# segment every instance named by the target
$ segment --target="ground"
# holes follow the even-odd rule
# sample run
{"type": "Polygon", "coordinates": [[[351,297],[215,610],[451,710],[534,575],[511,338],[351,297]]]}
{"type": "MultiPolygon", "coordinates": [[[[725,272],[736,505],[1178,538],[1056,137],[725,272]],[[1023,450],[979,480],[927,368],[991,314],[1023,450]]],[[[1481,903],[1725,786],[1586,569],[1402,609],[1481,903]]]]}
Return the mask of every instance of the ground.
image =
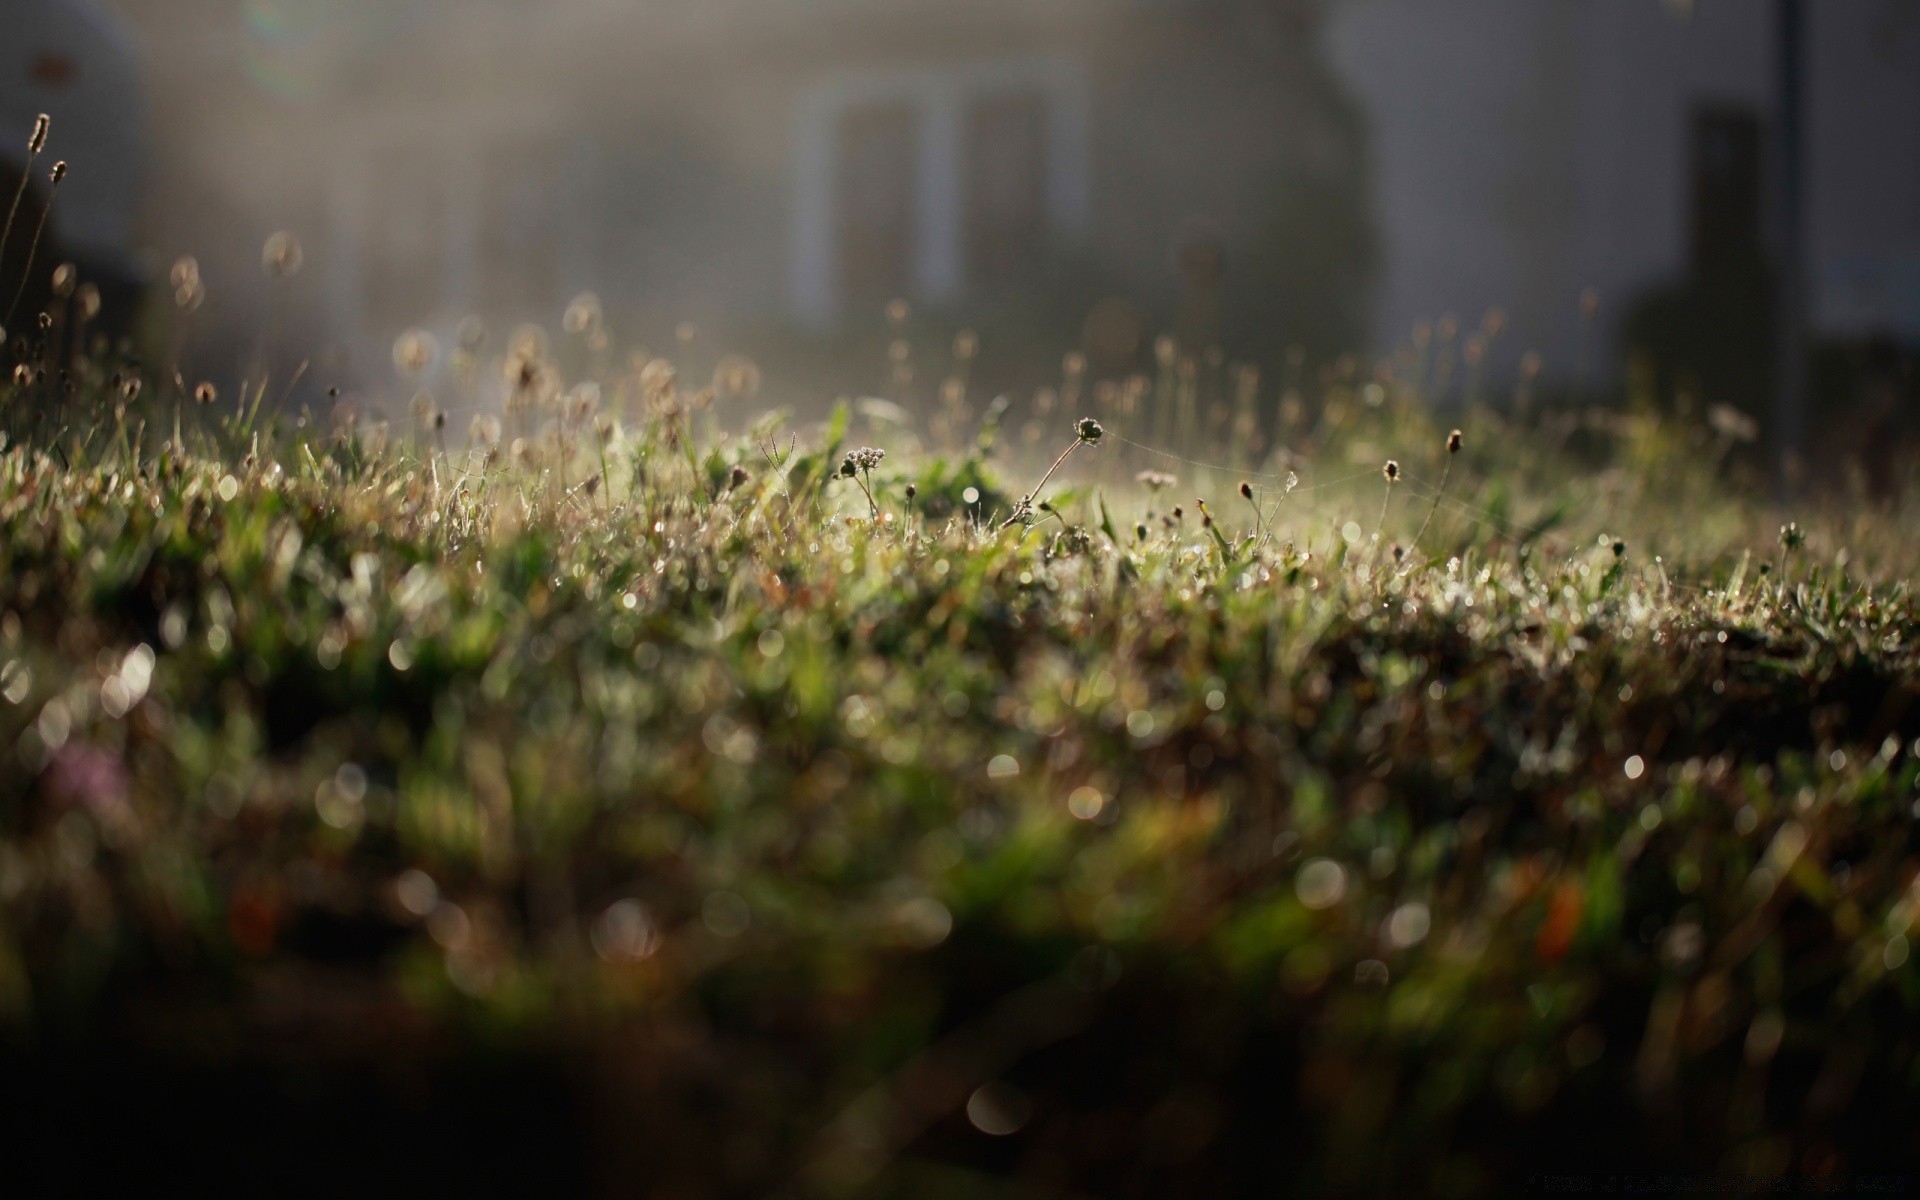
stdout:
{"type": "Polygon", "coordinates": [[[998,410],[944,451],[893,427],[886,458],[860,457],[844,411],[824,427],[723,438],[662,367],[635,393],[563,391],[536,354],[507,366],[507,411],[466,429],[302,425],[258,403],[109,378],[114,363],[88,363],[71,391],[28,370],[5,391],[0,516],[0,1018],[11,1077],[5,1135],[27,1180],[76,1192],[158,1163],[319,1193],[382,1184],[688,1196],[1467,1194],[1633,1171],[1847,1174],[1907,1168],[1920,1153],[1920,969],[1909,949],[1920,910],[1920,684],[1910,515],[1805,498],[1774,508],[1714,430],[1644,411],[1518,422],[1485,409],[1437,417],[1412,393],[1322,396],[1285,455],[1211,469],[1157,448],[1111,397],[1039,420],[1038,445],[996,442],[998,410]],[[1062,450],[1067,458],[1024,514],[1019,503],[1062,450]]]}

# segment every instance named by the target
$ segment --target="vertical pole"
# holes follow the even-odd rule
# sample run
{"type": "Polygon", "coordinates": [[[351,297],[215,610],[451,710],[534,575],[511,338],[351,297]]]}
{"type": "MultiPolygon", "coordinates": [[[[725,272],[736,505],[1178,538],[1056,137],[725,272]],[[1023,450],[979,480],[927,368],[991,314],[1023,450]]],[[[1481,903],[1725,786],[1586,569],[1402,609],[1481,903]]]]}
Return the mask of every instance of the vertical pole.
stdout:
{"type": "Polygon", "coordinates": [[[1788,482],[1786,464],[1806,451],[1808,362],[1805,204],[1806,0],[1777,0],[1775,152],[1777,309],[1776,316],[1776,384],[1774,434],[1784,483],[1788,482]]]}

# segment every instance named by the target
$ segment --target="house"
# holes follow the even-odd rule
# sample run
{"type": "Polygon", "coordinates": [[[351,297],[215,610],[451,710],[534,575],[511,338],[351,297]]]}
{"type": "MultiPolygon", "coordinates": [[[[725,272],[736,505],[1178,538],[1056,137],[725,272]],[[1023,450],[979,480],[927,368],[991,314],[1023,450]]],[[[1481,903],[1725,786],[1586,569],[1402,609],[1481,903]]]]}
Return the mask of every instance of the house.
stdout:
{"type": "MultiPolygon", "coordinates": [[[[1372,341],[1382,348],[1404,341],[1416,322],[1453,314],[1470,330],[1490,307],[1504,307],[1510,326],[1491,354],[1489,369],[1510,374],[1524,350],[1540,352],[1549,376],[1610,375],[1637,322],[1667,327],[1694,318],[1747,332],[1735,353],[1764,366],[1771,319],[1762,296],[1755,314],[1699,297],[1722,290],[1755,292],[1753,260],[1769,275],[1778,243],[1774,153],[1778,115],[1778,0],[1342,0],[1332,6],[1326,35],[1340,77],[1357,98],[1374,140],[1373,202],[1382,238],[1381,274],[1371,321],[1372,341]]],[[[1806,16],[1804,273],[1812,336],[1827,344],[1920,343],[1920,7],[1905,0],[1802,0],[1806,16]]],[[[1764,406],[1764,380],[1752,380],[1734,401],[1752,409],[1764,406]]]]}
{"type": "MultiPolygon", "coordinates": [[[[114,0],[143,51],[149,102],[121,87],[125,119],[88,117],[92,83],[137,75],[99,0],[4,0],[13,27],[94,29],[104,69],[63,70],[38,37],[8,38],[16,89],[0,93],[12,129],[51,108],[68,138],[99,128],[60,207],[79,244],[151,246],[153,271],[180,253],[199,254],[209,289],[202,333],[257,327],[267,296],[258,246],[276,228],[300,234],[308,263],[292,296],[295,320],[374,372],[400,328],[451,330],[463,315],[551,324],[576,293],[596,291],[617,334],[660,346],[683,318],[750,348],[885,335],[882,307],[901,296],[937,321],[1048,349],[1080,341],[1099,370],[1128,370],[1160,329],[1271,363],[1296,343],[1322,359],[1352,347],[1392,355],[1422,320],[1471,332],[1497,307],[1506,328],[1485,350],[1485,378],[1511,379],[1530,350],[1551,382],[1606,387],[1618,378],[1621,345],[1698,325],[1721,330],[1722,358],[1764,366],[1774,248],[1775,12],[1781,0],[1100,0],[548,0],[114,0]],[[69,97],[19,90],[21,78],[78,87],[69,97]],[[137,231],[130,232],[135,170],[146,172],[137,231]]],[[[1813,334],[1828,345],[1920,344],[1920,18],[1910,0],[1819,0],[1809,11],[1805,273],[1813,334]]],[[[1742,407],[1759,412],[1764,370],[1724,385],[1742,407]]]]}
{"type": "Polygon", "coordinates": [[[145,40],[156,79],[158,180],[149,225],[166,252],[201,254],[213,307],[224,289],[239,321],[258,311],[257,239],[283,226],[305,240],[307,317],[366,356],[414,324],[449,332],[464,314],[552,324],[574,294],[591,289],[618,330],[659,340],[683,317],[751,337],[835,338],[884,327],[883,309],[896,296],[953,325],[1012,313],[1006,324],[1056,353],[1095,308],[1094,349],[1113,365],[1137,358],[1157,330],[1176,325],[1193,341],[1302,342],[1328,353],[1354,339],[1364,320],[1370,257],[1364,135],[1321,54],[1314,0],[711,0],[676,2],[401,0],[375,5],[309,0],[120,0],[145,40]]]}

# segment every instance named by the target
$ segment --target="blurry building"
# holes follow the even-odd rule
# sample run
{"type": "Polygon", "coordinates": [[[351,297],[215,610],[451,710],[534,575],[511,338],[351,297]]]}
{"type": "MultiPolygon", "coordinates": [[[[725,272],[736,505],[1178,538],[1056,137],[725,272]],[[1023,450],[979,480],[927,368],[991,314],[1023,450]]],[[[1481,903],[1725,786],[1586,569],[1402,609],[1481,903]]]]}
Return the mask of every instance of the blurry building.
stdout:
{"type": "Polygon", "coordinates": [[[1191,341],[1351,343],[1364,323],[1370,242],[1363,132],[1325,62],[1316,0],[944,0],[388,0],[117,0],[145,44],[155,114],[147,231],[161,256],[200,254],[213,308],[243,322],[259,309],[258,240],[277,227],[298,232],[308,250],[300,287],[306,317],[366,352],[413,324],[447,332],[463,315],[554,323],[572,295],[591,288],[619,331],[670,329],[682,317],[725,329],[831,335],[880,328],[890,298],[958,323],[994,313],[1049,314],[1075,338],[1088,311],[1106,314],[1090,336],[1114,358],[1138,355],[1156,330],[1184,319],[1191,341]]]}
{"type": "MultiPolygon", "coordinates": [[[[1454,317],[1464,339],[1495,306],[1508,317],[1484,364],[1489,379],[1511,374],[1530,349],[1559,381],[1607,383],[1624,336],[1637,326],[1727,344],[1736,390],[1758,397],[1765,385],[1739,371],[1761,361],[1770,256],[1775,0],[519,0],[0,0],[7,37],[0,45],[0,120],[23,136],[35,110],[56,113],[55,152],[77,161],[56,220],[76,248],[146,245],[153,278],[179,253],[198,254],[208,289],[201,331],[257,327],[268,295],[258,250],[268,232],[289,228],[307,244],[291,317],[365,361],[409,325],[449,332],[462,315],[553,324],[572,295],[596,290],[616,331],[656,342],[683,317],[754,343],[880,329],[883,304],[898,295],[942,319],[1025,330],[1049,350],[1078,337],[1104,366],[1138,362],[1156,330],[1273,361],[1283,347],[1396,349],[1420,321],[1454,317]]],[[[1811,11],[1808,283],[1815,333],[1829,343],[1882,346],[1920,343],[1920,14],[1911,0],[1817,0],[1811,11]]]]}
{"type": "MultiPolygon", "coordinates": [[[[1776,0],[1337,0],[1329,36],[1342,77],[1359,97],[1375,142],[1374,196],[1384,246],[1372,338],[1382,346],[1403,342],[1417,321],[1452,314],[1470,331],[1493,305],[1511,314],[1493,366],[1509,372],[1523,350],[1539,350],[1553,376],[1611,372],[1628,325],[1723,345],[1705,350],[1766,368],[1771,317],[1766,296],[1775,225],[1771,184],[1776,95],[1776,0]]],[[[1814,335],[1827,343],[1920,342],[1920,7],[1909,0],[1815,0],[1807,4],[1807,280],[1814,335]]],[[[1763,379],[1735,383],[1750,409],[1765,399],[1763,379]]]]}

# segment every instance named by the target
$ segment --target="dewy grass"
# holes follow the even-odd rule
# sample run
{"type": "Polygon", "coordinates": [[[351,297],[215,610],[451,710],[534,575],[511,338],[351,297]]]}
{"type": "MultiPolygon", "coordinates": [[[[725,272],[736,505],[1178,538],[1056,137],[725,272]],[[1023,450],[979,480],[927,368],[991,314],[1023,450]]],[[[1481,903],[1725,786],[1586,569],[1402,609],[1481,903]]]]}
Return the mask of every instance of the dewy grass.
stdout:
{"type": "MultiPolygon", "coordinates": [[[[1043,1168],[1048,1193],[1497,1193],[1604,1121],[1609,1152],[1769,1177],[1806,1154],[1851,1171],[1918,1126],[1920,623],[1911,591],[1917,513],[1814,504],[1779,514],[1730,474],[1704,473],[1681,419],[1648,417],[1597,467],[1497,413],[1467,411],[1458,438],[1399,400],[1326,418],[1337,444],[1225,474],[1195,460],[1189,495],[1237,486],[1250,507],[1154,510],[1176,481],[1113,453],[1073,456],[1112,435],[1091,416],[1018,502],[1005,453],[848,446],[850,412],[792,434],[769,412],[738,437],[695,432],[679,366],[657,357],[628,379],[581,379],[527,332],[472,367],[499,391],[451,459],[440,405],[389,429],[376,412],[281,413],[109,357],[0,363],[0,1050],[111,1044],[137,1063],[123,1079],[250,1079],[283,1061],[307,1096],[317,1080],[402,1079],[392,1111],[418,1113],[423,1079],[506,1097],[500,1062],[530,1061],[620,1141],[605,1175],[716,1181],[711,1192],[1007,1195],[1043,1168]],[[1381,453],[1499,439],[1500,476],[1450,468],[1401,571],[1356,553],[1381,453]],[[1048,505],[1054,538],[1002,537],[977,514],[1048,505]],[[1286,506],[1259,510],[1255,478],[1284,480],[1286,506]]],[[[410,394],[426,391],[432,346],[410,338],[395,357],[410,394]]],[[[1401,472],[1388,461],[1376,546],[1401,472]]],[[[377,1107],[374,1084],[337,1093],[377,1107]]]]}
{"type": "MultiPolygon", "coordinates": [[[[575,449],[579,479],[599,452],[629,487],[544,487],[552,458],[496,454],[488,417],[464,466],[433,483],[420,460],[446,451],[357,427],[295,434],[268,414],[256,442],[208,385],[173,450],[80,428],[106,397],[77,396],[55,439],[8,437],[0,473],[0,816],[1,1023],[17,1035],[55,1021],[82,997],[145,1005],[141,979],[200,977],[208,1019],[243,1016],[261,971],[329,981],[309,1019],[350,1025],[367,1004],[401,1003],[445,1038],[472,1027],[640,1048],[636,1070],[693,1070],[648,1049],[672,1025],[735,1065],[706,1085],[743,1101],[738,1127],[771,1147],[747,1188],[851,1155],[881,1177],[912,1180],[920,1140],[861,1142],[815,1102],[907,1085],[921,1061],[954,1062],[966,1084],[936,1109],[952,1120],[1008,1060],[942,1029],[1028,1029],[1026,1001],[1062,1015],[1057,1051],[1020,1051],[1018,1080],[1036,1128],[1070,1138],[1096,1110],[1150,1123],[1170,1089],[1276,1112],[1315,1135],[1283,1176],[1336,1174],[1359,1192],[1421,1190],[1440,1173],[1499,1169],[1511,1123],[1478,1124],[1482,1107],[1569,1132],[1595,1104],[1654,1131],[1677,1104],[1714,1154],[1793,1143],[1795,1117],[1727,1118],[1723,1041],[1659,1033],[1662,1007],[1705,986],[1728,1037],[1809,1078],[1835,1053],[1857,1064],[1852,1104],[1910,1117],[1914,792],[1920,781],[1920,656],[1903,517],[1883,529],[1808,513],[1791,533],[1803,565],[1791,589],[1744,587],[1730,564],[1760,540],[1757,515],[1704,507],[1657,568],[1578,527],[1540,539],[1431,521],[1460,563],[1386,577],[1318,553],[1364,496],[1289,509],[1286,546],[1211,553],[1225,514],[1107,539],[1091,499],[1056,508],[1067,529],[1041,547],[951,517],[847,523],[826,464],[850,460],[871,514],[884,487],[949,502],[953,464],[836,449],[831,431],[783,455],[741,438],[688,462],[664,414],[575,449]],[[1161,1064],[1149,1089],[1125,1073],[1175,1030],[1205,1027],[1238,1045],[1301,1044],[1329,1076],[1198,1052],[1161,1064]],[[323,957],[310,938],[344,912],[379,936],[323,957]],[[1674,1081],[1660,1106],[1642,1106],[1646,1071],[1674,1081]],[[1418,1082],[1436,1069],[1461,1082],[1435,1099],[1418,1082]]],[[[1608,518],[1645,524],[1671,505],[1649,491],[1608,518]]],[[[710,1164],[708,1137],[649,1152],[710,1164]]]]}

